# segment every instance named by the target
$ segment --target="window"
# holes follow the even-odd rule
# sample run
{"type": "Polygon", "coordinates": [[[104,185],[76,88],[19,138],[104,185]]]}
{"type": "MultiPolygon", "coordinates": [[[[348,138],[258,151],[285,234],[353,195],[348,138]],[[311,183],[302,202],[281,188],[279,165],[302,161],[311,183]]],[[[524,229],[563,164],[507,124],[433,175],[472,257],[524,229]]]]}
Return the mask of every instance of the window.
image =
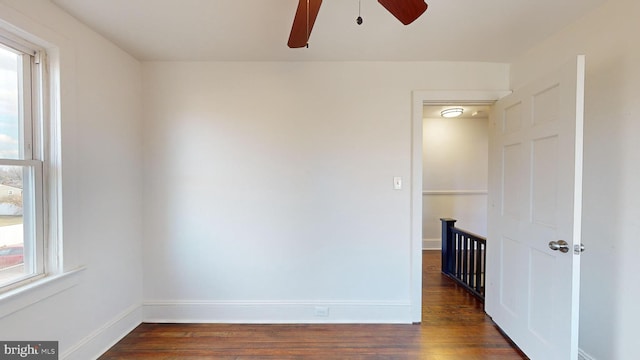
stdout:
{"type": "Polygon", "coordinates": [[[42,108],[42,73],[39,53],[35,48],[24,42],[0,35],[0,292],[6,291],[44,276],[47,272],[45,228],[45,212],[43,204],[45,156],[44,136],[45,132],[42,108]]]}

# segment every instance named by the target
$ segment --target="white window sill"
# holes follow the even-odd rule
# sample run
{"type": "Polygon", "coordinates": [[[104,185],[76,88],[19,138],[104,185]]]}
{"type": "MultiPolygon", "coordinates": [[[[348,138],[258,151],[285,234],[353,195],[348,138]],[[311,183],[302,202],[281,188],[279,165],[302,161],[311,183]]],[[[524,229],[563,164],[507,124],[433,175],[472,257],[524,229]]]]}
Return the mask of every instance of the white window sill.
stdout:
{"type": "Polygon", "coordinates": [[[59,274],[48,276],[2,294],[0,294],[0,319],[28,306],[32,305],[70,288],[78,284],[82,274],[86,268],[82,267],[59,274]]]}

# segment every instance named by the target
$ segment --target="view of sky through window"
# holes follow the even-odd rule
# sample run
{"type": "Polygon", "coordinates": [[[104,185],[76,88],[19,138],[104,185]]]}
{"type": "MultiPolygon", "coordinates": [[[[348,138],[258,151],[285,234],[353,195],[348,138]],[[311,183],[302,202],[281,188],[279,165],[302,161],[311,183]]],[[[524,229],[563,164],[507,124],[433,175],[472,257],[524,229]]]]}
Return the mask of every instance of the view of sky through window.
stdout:
{"type": "Polygon", "coordinates": [[[19,77],[18,73],[20,56],[11,51],[0,47],[0,158],[11,159],[19,159],[19,104],[19,77]]]}

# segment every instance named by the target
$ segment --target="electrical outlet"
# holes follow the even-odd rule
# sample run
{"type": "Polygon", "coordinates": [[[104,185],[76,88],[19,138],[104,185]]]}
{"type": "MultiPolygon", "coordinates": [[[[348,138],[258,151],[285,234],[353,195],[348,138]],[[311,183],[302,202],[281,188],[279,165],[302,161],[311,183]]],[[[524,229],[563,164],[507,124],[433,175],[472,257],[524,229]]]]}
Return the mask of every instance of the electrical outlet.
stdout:
{"type": "Polygon", "coordinates": [[[318,317],[328,317],[329,315],[329,307],[320,306],[316,306],[314,312],[315,316],[318,317]]]}

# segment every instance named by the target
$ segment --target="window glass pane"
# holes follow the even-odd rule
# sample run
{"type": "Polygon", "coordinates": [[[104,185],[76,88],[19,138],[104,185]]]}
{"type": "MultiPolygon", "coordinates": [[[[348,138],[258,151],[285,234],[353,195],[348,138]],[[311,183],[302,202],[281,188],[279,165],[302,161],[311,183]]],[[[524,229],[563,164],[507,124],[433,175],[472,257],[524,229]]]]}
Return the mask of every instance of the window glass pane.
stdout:
{"type": "Polygon", "coordinates": [[[20,88],[19,83],[21,76],[21,56],[0,46],[0,158],[9,159],[16,159],[20,158],[20,134],[21,130],[20,97],[20,88]]]}
{"type": "Polygon", "coordinates": [[[14,166],[0,166],[0,286],[14,282],[34,274],[36,269],[35,246],[33,239],[33,230],[30,200],[32,171],[30,167],[14,166]],[[26,193],[23,185],[27,185],[26,193]]]}

